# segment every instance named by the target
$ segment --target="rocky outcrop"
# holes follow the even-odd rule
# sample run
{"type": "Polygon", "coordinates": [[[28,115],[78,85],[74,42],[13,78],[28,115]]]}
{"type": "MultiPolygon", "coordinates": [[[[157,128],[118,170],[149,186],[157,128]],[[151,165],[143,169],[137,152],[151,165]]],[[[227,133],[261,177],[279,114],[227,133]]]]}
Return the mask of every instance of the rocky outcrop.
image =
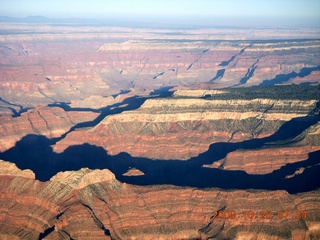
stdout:
{"type": "Polygon", "coordinates": [[[84,169],[74,172],[67,172],[59,173],[47,182],[40,182],[33,179],[29,172],[19,170],[12,164],[0,161],[0,169],[7,168],[6,172],[0,171],[0,206],[1,210],[0,221],[0,239],[23,239],[195,239],[213,236],[217,239],[238,239],[262,236],[266,239],[292,239],[319,238],[320,206],[319,191],[314,191],[292,195],[284,191],[251,191],[240,190],[224,191],[217,189],[207,189],[203,190],[185,187],[176,187],[167,185],[159,186],[136,186],[119,182],[109,170],[92,170],[84,169]],[[221,210],[228,214],[216,216],[216,212],[221,210]],[[227,211],[236,213],[236,217],[232,218],[227,211]]]}
{"type": "MultiPolygon", "coordinates": [[[[209,165],[205,165],[204,167],[216,168],[228,170],[241,170],[251,174],[266,174],[274,171],[289,163],[299,162],[307,159],[310,152],[314,152],[320,149],[320,124],[318,123],[303,131],[300,135],[295,137],[295,139],[288,139],[286,143],[282,141],[279,145],[273,144],[273,146],[252,150],[247,150],[243,149],[231,152],[224,158],[209,165]]],[[[304,171],[300,169],[296,174],[300,174],[304,171]]]]}
{"type": "Polygon", "coordinates": [[[23,138],[25,136],[29,134],[36,134],[45,136],[49,138],[55,138],[59,137],[70,130],[70,128],[74,126],[78,123],[83,122],[94,120],[98,115],[98,113],[88,112],[65,112],[62,108],[58,107],[38,107],[28,110],[27,112],[23,113],[19,117],[3,116],[0,117],[0,151],[4,151],[14,146],[16,142],[23,138]]]}
{"type": "MultiPolygon", "coordinates": [[[[153,91],[145,89],[141,91],[135,89],[131,89],[116,95],[103,97],[98,95],[93,95],[87,98],[79,100],[75,100],[71,101],[68,105],[71,108],[76,110],[77,109],[81,109],[83,110],[88,109],[97,110],[107,108],[107,107],[116,108],[124,107],[127,104],[120,104],[127,99],[137,97],[137,96],[141,97],[150,98],[150,95],[153,91]]],[[[154,94],[155,97],[158,94],[154,94]]]]}
{"type": "Polygon", "coordinates": [[[91,96],[87,98],[82,100],[75,100],[70,103],[69,106],[73,108],[85,108],[98,109],[103,108],[109,105],[111,105],[117,102],[114,97],[110,96],[109,97],[95,96],[91,96]]]}
{"type": "Polygon", "coordinates": [[[252,150],[241,150],[229,153],[227,157],[214,163],[210,165],[205,165],[205,167],[209,167],[222,169],[229,170],[241,170],[246,172],[250,174],[265,174],[273,172],[275,170],[279,169],[287,164],[292,163],[303,161],[308,158],[308,153],[320,150],[319,143],[318,146],[290,147],[282,147],[266,149],[252,150]]]}
{"type": "Polygon", "coordinates": [[[143,176],[144,174],[141,170],[134,168],[130,168],[127,172],[122,175],[125,176],[143,176]]]}
{"type": "Polygon", "coordinates": [[[0,161],[1,168],[0,171],[0,176],[12,176],[21,177],[27,179],[35,179],[35,174],[30,170],[21,170],[17,168],[15,164],[1,160],[0,161]]]}
{"type": "Polygon", "coordinates": [[[115,179],[115,177],[113,173],[106,169],[102,170],[97,170],[93,171],[87,168],[86,169],[82,169],[78,171],[72,171],[60,172],[56,175],[50,179],[50,181],[57,182],[66,185],[68,185],[75,189],[80,189],[84,188],[89,185],[101,182],[107,182],[115,179]]]}
{"type": "Polygon", "coordinates": [[[60,152],[79,141],[88,142],[94,145],[103,147],[112,155],[122,152],[126,152],[133,156],[145,157],[156,159],[188,159],[208,150],[210,145],[217,142],[239,142],[255,138],[261,138],[269,136],[276,132],[283,123],[294,118],[306,116],[316,106],[316,101],[256,99],[252,100],[210,100],[195,98],[181,98],[177,97],[165,99],[149,99],[138,109],[134,111],[129,111],[107,117],[91,130],[73,132],[54,146],[55,151],[60,152]]]}

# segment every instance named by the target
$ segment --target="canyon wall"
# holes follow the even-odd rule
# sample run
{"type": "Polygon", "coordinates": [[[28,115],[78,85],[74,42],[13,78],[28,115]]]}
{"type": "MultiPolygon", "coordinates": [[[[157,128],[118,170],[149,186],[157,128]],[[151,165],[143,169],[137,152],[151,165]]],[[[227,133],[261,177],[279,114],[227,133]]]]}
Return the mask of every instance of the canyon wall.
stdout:
{"type": "Polygon", "coordinates": [[[320,130],[319,79],[320,67],[320,31],[315,29],[249,29],[148,29],[111,27],[100,25],[0,23],[0,95],[0,160],[0,203],[0,239],[210,239],[320,239],[320,193],[319,188],[320,130]]]}
{"type": "Polygon", "coordinates": [[[47,182],[40,182],[34,179],[32,172],[19,170],[11,163],[0,161],[0,178],[1,190],[0,199],[1,213],[0,235],[1,239],[126,239],[205,239],[210,236],[219,239],[251,239],[255,238],[274,239],[315,239],[320,237],[319,223],[320,219],[319,191],[312,191],[295,195],[291,195],[284,191],[275,191],[239,190],[223,191],[219,189],[208,189],[202,190],[194,188],[176,187],[168,185],[158,186],[136,186],[119,182],[109,170],[96,170],[82,169],[78,171],[59,173],[47,182]],[[216,211],[236,211],[236,218],[232,218],[225,215],[216,216],[216,211]],[[247,215],[251,210],[256,216],[247,215]]]}
{"type": "Polygon", "coordinates": [[[31,27],[21,24],[0,24],[0,29],[6,33],[0,37],[0,110],[2,114],[12,114],[12,108],[23,107],[33,107],[40,104],[45,105],[56,102],[67,102],[84,99],[93,95],[102,96],[108,96],[133,88],[138,90],[155,89],[165,86],[174,86],[207,83],[212,87],[267,85],[294,83],[319,83],[319,51],[320,45],[318,32],[305,30],[277,31],[271,29],[263,31],[256,30],[246,31],[242,29],[224,30],[215,29],[201,30],[176,30],[136,29],[104,27],[56,26],[39,24],[38,28],[31,27]]]}
{"type": "Polygon", "coordinates": [[[69,131],[72,127],[78,123],[94,120],[99,114],[92,112],[65,112],[62,108],[56,107],[39,107],[41,106],[31,109],[17,117],[5,116],[0,116],[0,152],[7,150],[14,146],[18,141],[29,134],[36,134],[48,137],[49,138],[55,138],[59,137],[69,131]]]}
{"type": "Polygon", "coordinates": [[[247,140],[265,138],[273,134],[286,122],[294,118],[306,117],[316,106],[316,100],[281,100],[265,99],[243,100],[239,99],[229,100],[213,100],[200,98],[176,97],[160,99],[149,99],[138,109],[107,117],[96,126],[90,129],[75,131],[69,134],[54,146],[55,152],[62,152],[69,146],[79,143],[88,143],[102,147],[107,150],[109,154],[115,155],[121,152],[126,152],[135,157],[143,157],[155,159],[188,159],[208,150],[211,144],[219,142],[239,142],[247,140]]]}

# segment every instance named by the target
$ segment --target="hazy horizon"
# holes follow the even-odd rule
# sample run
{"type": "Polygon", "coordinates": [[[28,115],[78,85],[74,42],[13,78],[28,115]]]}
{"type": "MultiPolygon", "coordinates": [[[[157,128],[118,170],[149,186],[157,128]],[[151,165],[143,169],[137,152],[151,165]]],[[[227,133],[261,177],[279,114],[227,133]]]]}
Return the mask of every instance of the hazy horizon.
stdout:
{"type": "Polygon", "coordinates": [[[245,0],[241,1],[235,0],[214,0],[210,1],[202,0],[172,0],[168,1],[152,0],[139,0],[135,1],[125,0],[94,0],[90,1],[80,0],[76,1],[72,0],[67,1],[61,0],[46,0],[42,1],[32,0],[0,0],[0,16],[4,16],[24,18],[30,16],[42,16],[50,18],[73,18],[96,19],[116,19],[130,22],[133,21],[151,24],[153,22],[162,23],[184,24],[182,25],[195,24],[224,25],[230,26],[233,25],[244,25],[268,27],[278,26],[283,27],[320,27],[320,1],[316,0],[271,0],[265,1],[245,0]]]}

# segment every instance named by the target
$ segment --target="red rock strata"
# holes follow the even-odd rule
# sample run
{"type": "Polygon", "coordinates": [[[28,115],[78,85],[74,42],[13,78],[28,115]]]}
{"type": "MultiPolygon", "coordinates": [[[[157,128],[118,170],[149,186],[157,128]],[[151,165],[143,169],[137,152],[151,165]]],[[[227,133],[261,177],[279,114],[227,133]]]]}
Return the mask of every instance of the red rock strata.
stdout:
{"type": "Polygon", "coordinates": [[[217,239],[239,239],[258,238],[271,239],[316,239],[320,237],[320,196],[319,191],[291,195],[284,191],[245,191],[241,190],[225,191],[217,189],[209,189],[201,190],[192,188],[168,186],[149,186],[145,187],[135,186],[117,181],[109,170],[92,170],[84,169],[74,172],[67,172],[59,173],[47,182],[40,182],[34,179],[33,173],[27,170],[23,171],[18,169],[11,163],[0,161],[0,239],[38,239],[40,235],[46,239],[195,239],[213,236],[217,239]],[[233,210],[238,214],[236,219],[211,217],[219,210],[233,210]],[[285,219],[278,219],[278,212],[288,210],[289,216],[285,219]],[[252,219],[244,218],[244,212],[253,211],[257,217],[252,219]],[[262,217],[262,212],[270,211],[272,218],[262,217]],[[298,211],[306,212],[306,217],[294,218],[299,216],[298,211]]]}
{"type": "Polygon", "coordinates": [[[193,98],[181,98],[177,97],[168,99],[149,99],[138,109],[107,117],[92,129],[75,131],[71,133],[53,147],[56,152],[61,152],[69,146],[87,142],[94,145],[103,147],[112,155],[122,152],[126,152],[133,156],[144,157],[156,159],[188,159],[208,150],[210,144],[218,142],[239,142],[255,138],[262,138],[274,134],[284,122],[296,117],[306,116],[315,106],[316,101],[278,100],[263,99],[245,100],[209,100],[193,98]]]}
{"type": "Polygon", "coordinates": [[[213,163],[209,165],[205,165],[205,167],[217,168],[221,169],[230,170],[241,170],[246,172],[250,174],[263,174],[270,173],[276,170],[289,163],[299,162],[304,160],[308,158],[308,153],[320,150],[320,127],[319,123],[305,130],[301,135],[305,137],[303,140],[297,143],[293,144],[289,144],[286,146],[281,146],[261,149],[251,150],[238,150],[230,153],[223,159],[213,163]]]}
{"type": "Polygon", "coordinates": [[[70,128],[78,123],[83,122],[94,120],[98,115],[97,113],[89,112],[65,112],[62,108],[56,107],[38,107],[34,109],[31,109],[24,113],[20,116],[14,118],[10,116],[0,116],[0,151],[4,151],[14,146],[16,142],[23,138],[25,136],[29,134],[36,134],[45,136],[49,138],[54,138],[59,137],[63,134],[70,130],[70,128]]]}
{"type": "Polygon", "coordinates": [[[241,170],[246,172],[250,174],[263,174],[270,173],[276,170],[289,163],[293,163],[302,161],[308,158],[308,153],[320,150],[320,146],[308,146],[300,147],[294,146],[296,147],[282,147],[267,149],[235,151],[228,154],[227,157],[214,163],[210,165],[205,165],[205,167],[217,168],[221,169],[230,170],[241,170]]]}
{"type": "MultiPolygon", "coordinates": [[[[282,31],[267,30],[263,31],[251,30],[250,33],[244,30],[219,30],[215,29],[182,31],[141,29],[137,30],[105,27],[92,27],[85,28],[38,25],[39,29],[25,24],[0,24],[0,30],[9,31],[11,26],[15,31],[29,31],[33,34],[8,34],[0,37],[0,97],[8,102],[25,106],[34,106],[38,104],[46,104],[54,102],[66,102],[87,98],[93,95],[108,96],[133,87],[139,89],[154,89],[163,86],[174,86],[206,82],[210,82],[222,86],[232,86],[236,85],[249,86],[261,84],[263,80],[270,80],[281,74],[299,73],[303,68],[314,68],[319,66],[319,52],[320,44],[319,40],[301,40],[299,39],[319,38],[319,32],[315,31],[280,30],[282,31]],[[269,39],[288,39],[288,41],[260,41],[265,38],[264,33],[269,39]],[[41,29],[48,34],[43,33],[41,29]]],[[[311,72],[308,77],[307,82],[319,83],[318,75],[311,72]]],[[[289,82],[306,82],[300,79],[288,79],[289,82]]],[[[7,109],[7,105],[0,103],[7,109]]]]}

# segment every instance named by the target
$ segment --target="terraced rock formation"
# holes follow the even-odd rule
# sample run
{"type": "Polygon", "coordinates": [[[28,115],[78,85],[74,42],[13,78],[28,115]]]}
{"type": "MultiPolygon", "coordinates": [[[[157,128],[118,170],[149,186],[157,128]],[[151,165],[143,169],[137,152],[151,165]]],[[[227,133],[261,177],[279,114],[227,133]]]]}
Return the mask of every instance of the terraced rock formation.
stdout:
{"type": "Polygon", "coordinates": [[[12,164],[0,160],[0,181],[1,187],[0,202],[1,214],[0,235],[1,239],[169,239],[205,239],[211,236],[218,239],[227,238],[237,239],[262,237],[266,239],[314,239],[320,237],[319,226],[320,207],[319,191],[291,195],[284,191],[245,191],[241,190],[223,191],[216,189],[209,189],[203,190],[192,188],[175,187],[170,185],[141,187],[119,182],[109,170],[96,170],[82,169],[78,171],[59,173],[49,181],[43,182],[36,181],[31,171],[21,171],[12,164]],[[216,218],[216,211],[236,212],[236,218],[231,218],[222,214],[216,218]],[[256,216],[247,215],[251,210],[256,216]]]}
{"type": "Polygon", "coordinates": [[[318,179],[320,167],[320,107],[319,103],[320,43],[320,31],[313,29],[266,29],[196,29],[192,30],[138,29],[108,27],[101,25],[45,24],[0,23],[0,160],[0,239],[226,239],[320,239],[320,183],[318,179]]]}
{"type": "Polygon", "coordinates": [[[287,30],[277,31],[270,29],[263,32],[258,30],[233,29],[229,30],[216,29],[198,30],[177,30],[135,29],[106,27],[60,26],[41,24],[36,28],[23,24],[0,24],[0,31],[6,33],[0,37],[0,110],[2,114],[14,114],[20,108],[26,108],[58,102],[69,102],[75,100],[80,100],[96,95],[105,97],[132,88],[140,90],[149,89],[155,89],[165,86],[172,86],[189,85],[206,82],[215,87],[267,85],[294,83],[319,83],[320,59],[319,52],[320,44],[319,40],[320,33],[316,31],[302,30],[287,30]]]}
{"type": "MultiPolygon", "coordinates": [[[[68,147],[77,143],[88,143],[102,147],[107,150],[109,154],[115,155],[121,152],[126,152],[133,156],[157,159],[189,159],[207,151],[211,144],[219,142],[239,142],[252,139],[261,139],[272,135],[286,122],[294,118],[306,117],[317,105],[317,100],[301,100],[256,98],[251,100],[239,99],[222,100],[216,99],[208,99],[193,97],[198,95],[205,96],[209,94],[224,96],[224,91],[181,90],[174,93],[174,98],[154,99],[149,99],[138,109],[134,111],[127,111],[120,114],[109,116],[91,129],[75,131],[69,134],[54,146],[54,151],[61,152],[68,147]]],[[[320,145],[317,140],[313,150],[317,150],[320,145]]],[[[310,152],[305,148],[305,154],[310,152]]]]}
{"type": "Polygon", "coordinates": [[[99,114],[92,112],[65,112],[62,108],[54,107],[38,107],[34,109],[31,109],[24,113],[20,116],[14,118],[10,116],[0,116],[0,151],[2,152],[11,148],[20,140],[25,136],[29,134],[36,134],[45,136],[49,138],[57,138],[70,130],[75,124],[94,120],[99,114]]]}

